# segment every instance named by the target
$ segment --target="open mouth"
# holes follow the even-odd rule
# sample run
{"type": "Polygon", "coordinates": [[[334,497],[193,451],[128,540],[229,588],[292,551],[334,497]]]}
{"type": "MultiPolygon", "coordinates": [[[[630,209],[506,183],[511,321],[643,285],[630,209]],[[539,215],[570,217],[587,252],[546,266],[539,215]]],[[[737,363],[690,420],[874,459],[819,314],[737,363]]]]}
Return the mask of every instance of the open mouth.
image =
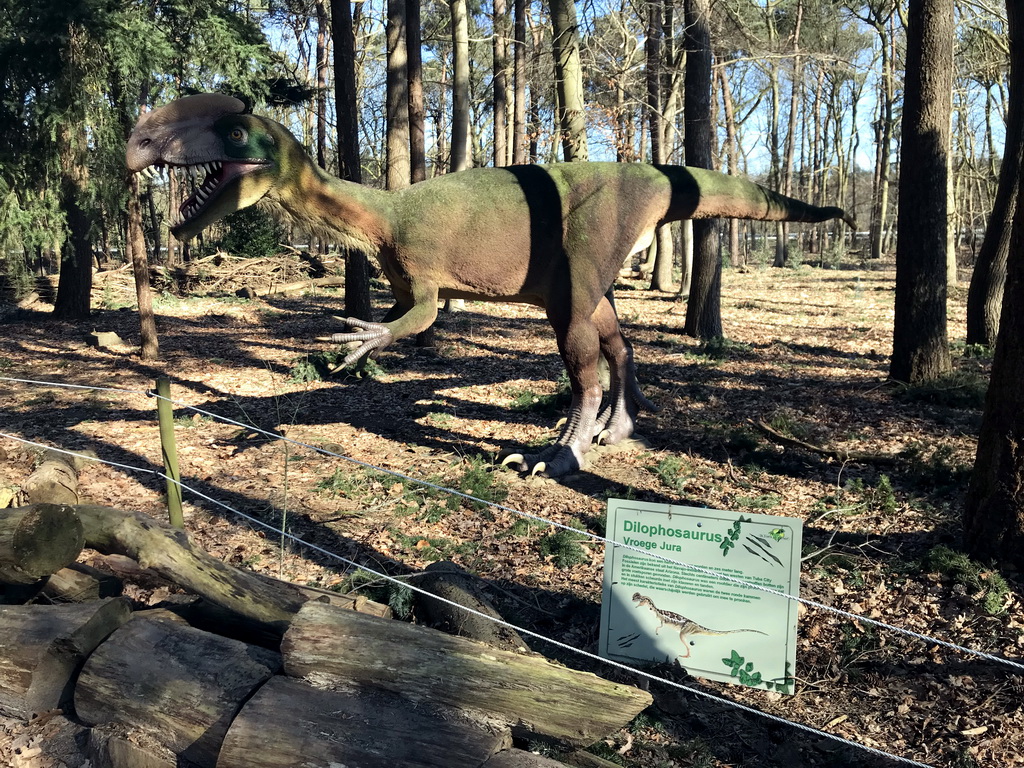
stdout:
{"type": "Polygon", "coordinates": [[[195,219],[214,201],[218,198],[230,182],[267,164],[263,162],[212,161],[188,165],[181,165],[159,162],[138,172],[143,178],[150,179],[164,176],[168,168],[182,181],[190,185],[191,192],[179,207],[180,220],[174,222],[173,226],[178,227],[195,219]]]}

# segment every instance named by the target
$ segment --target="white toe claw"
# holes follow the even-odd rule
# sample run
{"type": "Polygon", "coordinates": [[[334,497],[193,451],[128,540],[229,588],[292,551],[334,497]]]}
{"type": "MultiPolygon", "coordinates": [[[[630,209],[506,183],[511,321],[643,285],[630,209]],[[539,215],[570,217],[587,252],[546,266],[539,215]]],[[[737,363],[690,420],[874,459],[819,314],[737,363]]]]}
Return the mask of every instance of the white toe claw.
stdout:
{"type": "Polygon", "coordinates": [[[507,466],[512,463],[521,463],[524,459],[524,455],[520,453],[515,453],[507,456],[501,461],[501,466],[507,466]]]}
{"type": "Polygon", "coordinates": [[[531,477],[545,471],[546,467],[546,462],[539,462],[530,470],[530,475],[531,477]]]}

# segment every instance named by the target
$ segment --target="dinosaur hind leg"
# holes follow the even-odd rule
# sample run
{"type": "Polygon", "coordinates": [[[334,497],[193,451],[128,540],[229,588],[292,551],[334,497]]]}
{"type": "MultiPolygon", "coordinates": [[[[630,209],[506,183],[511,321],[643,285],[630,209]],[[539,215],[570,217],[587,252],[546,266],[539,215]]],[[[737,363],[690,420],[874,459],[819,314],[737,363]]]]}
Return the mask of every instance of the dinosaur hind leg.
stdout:
{"type": "Polygon", "coordinates": [[[657,411],[657,407],[644,396],[637,383],[632,348],[623,335],[612,303],[605,297],[594,313],[595,323],[600,335],[601,352],[608,363],[610,371],[610,384],[608,400],[597,417],[593,438],[599,443],[612,445],[628,438],[633,434],[637,416],[641,410],[657,411]]]}
{"type": "Polygon", "coordinates": [[[570,411],[559,435],[553,444],[539,453],[527,455],[517,454],[508,455],[503,462],[520,470],[551,477],[558,477],[575,471],[584,465],[584,455],[589,449],[597,429],[597,418],[603,394],[598,375],[598,363],[601,352],[601,335],[595,320],[596,313],[583,317],[575,316],[568,307],[569,302],[551,302],[547,309],[549,319],[555,331],[558,347],[569,377],[572,395],[570,411]]]}

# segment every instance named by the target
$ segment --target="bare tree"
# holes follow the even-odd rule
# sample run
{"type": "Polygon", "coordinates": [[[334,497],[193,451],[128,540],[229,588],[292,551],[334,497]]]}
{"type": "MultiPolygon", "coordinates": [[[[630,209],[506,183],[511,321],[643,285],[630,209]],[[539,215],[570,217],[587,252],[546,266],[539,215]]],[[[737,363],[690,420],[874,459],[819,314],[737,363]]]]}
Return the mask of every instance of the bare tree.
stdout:
{"type": "Polygon", "coordinates": [[[526,113],[526,0],[514,0],[514,33],[513,64],[514,98],[512,141],[512,164],[523,164],[527,161],[526,113]]]}
{"type": "Polygon", "coordinates": [[[466,0],[450,0],[452,41],[453,45],[453,64],[452,137],[450,170],[454,172],[466,169],[470,164],[469,150],[470,144],[470,87],[469,38],[466,0]]]}
{"type": "Polygon", "coordinates": [[[411,183],[417,183],[426,179],[425,108],[423,83],[421,13],[420,0],[406,0],[407,42],[407,58],[410,149],[411,183]]]}
{"type": "Polygon", "coordinates": [[[409,86],[406,31],[406,0],[388,0],[386,32],[387,45],[386,144],[386,187],[391,190],[404,189],[411,184],[409,109],[409,86]]]}
{"type": "MultiPolygon", "coordinates": [[[[1018,4],[1007,2],[1008,25],[1010,29],[1010,93],[1003,158],[995,197],[985,233],[969,286],[967,305],[967,343],[994,347],[999,328],[1012,226],[1017,208],[1018,184],[1024,158],[1024,59],[1019,50],[1024,44],[1024,24],[1018,4]]],[[[990,158],[995,152],[990,149],[990,158]]]]}
{"type": "Polygon", "coordinates": [[[575,0],[550,0],[550,5],[553,36],[552,44],[555,62],[555,74],[558,99],[558,122],[561,133],[561,143],[565,162],[586,161],[588,157],[588,147],[585,118],[582,70],[577,16],[575,0]]]}
{"type": "Polygon", "coordinates": [[[947,331],[946,243],[948,222],[947,157],[949,146],[953,61],[954,23],[953,0],[910,0],[909,11],[900,183],[897,229],[897,265],[893,347],[890,374],[894,380],[912,383],[934,380],[951,370],[947,331]]]}
{"type": "Polygon", "coordinates": [[[510,160],[508,146],[508,125],[507,118],[509,101],[508,96],[508,17],[505,0],[494,0],[492,18],[493,30],[493,163],[495,167],[508,165],[510,160]]]}

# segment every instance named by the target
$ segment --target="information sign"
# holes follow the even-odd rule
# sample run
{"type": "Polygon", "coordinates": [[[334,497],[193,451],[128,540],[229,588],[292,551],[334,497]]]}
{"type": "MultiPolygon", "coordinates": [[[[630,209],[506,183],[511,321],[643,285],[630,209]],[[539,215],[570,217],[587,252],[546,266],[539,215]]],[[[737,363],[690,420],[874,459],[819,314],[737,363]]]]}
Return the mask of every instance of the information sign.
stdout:
{"type": "Polygon", "coordinates": [[[760,589],[798,596],[803,521],[793,518],[610,499],[608,508],[607,539],[619,543],[606,545],[599,654],[624,663],[649,662],[677,662],[694,676],[792,694],[792,673],[795,663],[797,616],[797,602],[760,589]]]}

